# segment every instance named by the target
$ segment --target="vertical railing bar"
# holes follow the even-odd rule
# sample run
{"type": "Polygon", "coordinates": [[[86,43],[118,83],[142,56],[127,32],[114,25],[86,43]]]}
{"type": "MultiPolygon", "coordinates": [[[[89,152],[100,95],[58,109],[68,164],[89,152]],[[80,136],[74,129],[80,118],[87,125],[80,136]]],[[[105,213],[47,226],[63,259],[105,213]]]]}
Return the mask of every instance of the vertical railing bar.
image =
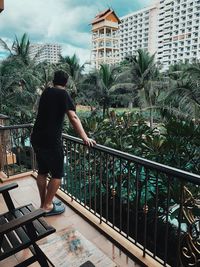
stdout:
{"type": "Polygon", "coordinates": [[[11,142],[10,152],[12,156],[12,167],[15,174],[15,162],[14,164],[15,159],[13,151],[13,146],[14,148],[13,143],[13,137],[14,136],[10,135],[10,141],[11,139],[10,143],[11,142]]]}
{"type": "Polygon", "coordinates": [[[68,155],[69,153],[68,148],[69,142],[66,138],[66,146],[65,150],[66,148],[65,154],[66,152],[66,181],[65,186],[66,184],[65,188],[65,192],[66,190],[68,195],[69,193],[69,181],[70,177],[68,176],[70,176],[69,165],[69,155],[68,155]]]}
{"type": "Polygon", "coordinates": [[[24,142],[22,145],[23,145],[22,149],[24,156],[24,167],[26,171],[28,170],[27,165],[27,155],[26,151],[25,138],[26,135],[25,132],[26,129],[24,129],[26,128],[22,129],[22,138],[24,142]]]}
{"type": "MultiPolygon", "coordinates": [[[[62,137],[62,141],[63,155],[64,156],[63,159],[64,162],[63,167],[63,177],[61,179],[60,189],[63,190],[64,190],[65,186],[65,179],[66,181],[65,176],[65,165],[66,167],[65,160],[65,147],[64,140],[62,137]]],[[[33,158],[33,165],[31,166],[34,166],[35,165],[34,160],[33,158]]]]}
{"type": "MultiPolygon", "coordinates": [[[[7,132],[9,132],[8,137],[8,141],[9,143],[7,148],[7,145],[5,149],[6,155],[6,163],[7,173],[9,173],[9,174],[8,178],[10,175],[10,171],[12,176],[13,175],[12,172],[12,170],[10,170],[9,166],[8,162],[9,164],[8,159],[9,146],[11,146],[10,142],[11,138],[12,130],[11,129],[7,132]]],[[[13,172],[14,174],[16,173],[14,172],[13,172]]]]}
{"type": "Polygon", "coordinates": [[[120,181],[119,185],[120,184],[119,188],[119,192],[120,196],[119,194],[120,206],[120,211],[119,209],[120,217],[120,224],[118,225],[120,225],[119,229],[121,233],[122,229],[122,158],[120,158],[120,181]]]}
{"type": "Polygon", "coordinates": [[[11,133],[10,134],[11,130],[3,130],[4,134],[3,132],[3,139],[4,143],[3,152],[4,156],[3,154],[3,164],[2,168],[3,166],[3,170],[6,174],[8,178],[10,175],[9,176],[9,171],[7,158],[7,154],[6,139],[6,132],[9,132],[9,137],[11,133]],[[5,163],[4,161],[5,159],[5,163]]]}
{"type": "Polygon", "coordinates": [[[31,147],[32,161],[32,171],[35,171],[36,169],[36,160],[34,151],[32,145],[31,147]]]}
{"type": "MultiPolygon", "coordinates": [[[[21,173],[21,154],[19,144],[19,133],[20,129],[13,129],[12,132],[13,136],[16,136],[16,151],[17,161],[17,165],[19,165],[20,171],[21,173]]],[[[15,173],[18,173],[18,171],[16,168],[15,173]]]]}
{"type": "Polygon", "coordinates": [[[7,158],[7,160],[8,172],[9,170],[11,171],[11,175],[15,174],[14,171],[15,169],[11,167],[13,166],[11,162],[10,161],[10,157],[12,154],[12,135],[11,137],[12,131],[10,130],[9,136],[8,141],[9,139],[9,143],[7,149],[6,148],[7,153],[6,153],[9,158],[7,158]]]}
{"type": "Polygon", "coordinates": [[[24,168],[25,170],[25,164],[23,164],[23,157],[25,160],[24,153],[24,148],[22,142],[23,137],[23,133],[24,129],[22,127],[20,134],[20,148],[21,162],[22,172],[24,168]]]}
{"type": "Polygon", "coordinates": [[[127,202],[127,237],[128,239],[130,232],[129,234],[130,228],[130,166],[131,162],[129,160],[128,162],[128,172],[127,187],[127,199],[128,197],[127,202]]]}
{"type": "Polygon", "coordinates": [[[21,149],[20,145],[21,139],[21,133],[22,129],[16,129],[16,130],[18,133],[18,148],[19,158],[20,172],[22,172],[22,166],[21,153],[21,149]]]}
{"type": "Polygon", "coordinates": [[[108,221],[108,209],[109,195],[109,186],[108,182],[109,178],[108,175],[109,177],[108,170],[108,154],[106,154],[106,176],[105,174],[106,178],[106,224],[108,221]]]}
{"type": "Polygon", "coordinates": [[[34,160],[34,156],[33,149],[32,147],[30,138],[31,134],[31,128],[27,128],[29,129],[28,137],[29,143],[30,154],[31,162],[31,169],[33,172],[35,164],[34,160]]]}
{"type": "Polygon", "coordinates": [[[179,253],[180,249],[179,250],[180,246],[180,242],[181,228],[182,215],[183,211],[183,201],[184,195],[183,197],[184,191],[184,183],[181,179],[180,186],[180,206],[178,218],[178,232],[177,230],[178,235],[177,246],[178,251],[177,256],[177,265],[175,266],[179,267],[180,265],[179,260],[180,254],[179,256],[180,251],[179,253]]]}
{"type": "Polygon", "coordinates": [[[86,149],[87,149],[85,145],[84,147],[84,154],[83,163],[84,177],[84,206],[88,205],[87,204],[86,201],[87,203],[86,198],[86,163],[85,165],[86,159],[86,149]]]}
{"type": "Polygon", "coordinates": [[[26,172],[28,169],[28,158],[26,148],[26,130],[28,129],[24,128],[23,132],[24,130],[23,134],[24,132],[24,146],[25,160],[26,172]]]}
{"type": "Polygon", "coordinates": [[[77,200],[77,179],[76,172],[77,174],[76,169],[77,168],[76,161],[76,142],[74,142],[74,177],[73,181],[75,190],[74,199],[77,200]]]}
{"type": "Polygon", "coordinates": [[[89,147],[88,158],[88,175],[89,189],[89,210],[91,210],[91,185],[92,181],[91,172],[91,167],[90,163],[91,155],[91,150],[89,147]]]}
{"type": "Polygon", "coordinates": [[[164,266],[166,266],[167,261],[168,245],[168,225],[169,213],[170,197],[170,181],[171,177],[167,176],[167,200],[166,215],[166,224],[165,239],[165,244],[164,259],[164,266]]]}
{"type": "MultiPolygon", "coordinates": [[[[10,175],[8,165],[7,152],[7,148],[4,144],[5,159],[5,163],[6,167],[5,166],[7,177],[11,176],[10,175]]],[[[4,143],[6,140],[5,141],[6,138],[6,131],[4,131],[4,138],[5,136],[4,143]]],[[[8,130],[9,134],[10,137],[11,135],[11,130],[12,129],[8,130]]],[[[3,167],[4,169],[4,166],[3,167]]]]}
{"type": "Polygon", "coordinates": [[[145,186],[145,197],[143,210],[144,214],[144,239],[143,252],[143,256],[144,258],[146,253],[147,237],[147,215],[148,211],[147,202],[147,192],[148,194],[147,190],[148,186],[149,174],[149,169],[146,169],[145,186]]]}
{"type": "Polygon", "coordinates": [[[71,141],[70,144],[70,187],[71,201],[73,201],[73,166],[72,151],[72,147],[73,143],[71,141]]]}
{"type": "Polygon", "coordinates": [[[137,234],[138,228],[138,193],[139,177],[139,167],[137,163],[136,166],[136,193],[135,208],[135,244],[137,243],[137,239],[138,233],[137,234]]]}
{"type": "Polygon", "coordinates": [[[17,134],[18,138],[17,137],[18,142],[18,146],[17,147],[19,155],[19,162],[20,168],[20,172],[22,172],[21,156],[21,154],[20,141],[20,137],[21,129],[16,129],[17,134]]]}
{"type": "Polygon", "coordinates": [[[100,179],[99,180],[100,184],[99,189],[100,187],[100,223],[102,223],[102,154],[100,151],[100,179]]]}
{"type": "Polygon", "coordinates": [[[153,255],[154,259],[156,257],[157,247],[157,231],[158,215],[158,174],[156,171],[156,188],[155,193],[156,191],[155,206],[155,220],[154,235],[154,250],[153,255]]]}
{"type": "Polygon", "coordinates": [[[82,189],[81,191],[82,184],[81,180],[82,174],[82,155],[81,157],[82,153],[81,154],[82,149],[80,148],[84,147],[80,144],[79,145],[79,166],[80,164],[79,169],[79,198],[82,203],[82,193],[81,195],[82,189]]]}
{"type": "Polygon", "coordinates": [[[94,211],[96,215],[96,206],[97,202],[96,197],[97,193],[96,195],[96,150],[94,150],[94,196],[95,194],[94,201],[94,211]]]}
{"type": "Polygon", "coordinates": [[[113,206],[112,204],[113,208],[113,215],[112,222],[113,220],[112,225],[114,229],[115,225],[115,199],[116,195],[115,184],[115,158],[113,155],[112,162],[113,167],[112,169],[112,173],[113,179],[112,177],[113,189],[112,187],[113,191],[112,193],[113,201],[113,206]]]}

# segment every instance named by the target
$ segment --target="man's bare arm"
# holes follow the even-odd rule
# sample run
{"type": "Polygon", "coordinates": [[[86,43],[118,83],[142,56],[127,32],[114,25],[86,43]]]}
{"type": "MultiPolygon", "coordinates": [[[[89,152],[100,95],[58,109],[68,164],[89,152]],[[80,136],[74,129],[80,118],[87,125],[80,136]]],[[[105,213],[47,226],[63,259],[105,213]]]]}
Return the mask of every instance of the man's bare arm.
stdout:
{"type": "Polygon", "coordinates": [[[96,141],[92,139],[88,138],[87,134],[86,134],[84,129],[83,128],[82,124],[79,118],[75,112],[76,111],[69,110],[68,112],[67,110],[67,115],[73,127],[85,144],[89,146],[92,146],[96,144],[96,141]]]}

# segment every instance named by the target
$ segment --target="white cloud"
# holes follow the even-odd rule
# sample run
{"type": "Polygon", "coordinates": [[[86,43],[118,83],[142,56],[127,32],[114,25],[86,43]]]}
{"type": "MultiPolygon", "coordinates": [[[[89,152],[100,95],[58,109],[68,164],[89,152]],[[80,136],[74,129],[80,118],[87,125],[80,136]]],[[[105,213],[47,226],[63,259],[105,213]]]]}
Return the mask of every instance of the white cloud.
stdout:
{"type": "MultiPolygon", "coordinates": [[[[89,25],[96,14],[100,11],[110,6],[116,5],[116,8],[121,10],[126,7],[118,0],[71,0],[13,0],[5,0],[5,9],[0,16],[0,29],[1,35],[0,37],[9,38],[9,43],[11,44],[17,34],[19,39],[25,32],[28,33],[31,42],[37,42],[41,43],[44,42],[64,44],[63,50],[69,55],[75,51],[82,63],[90,58],[91,38],[90,29],[89,25]]],[[[145,4],[150,2],[152,0],[143,0],[145,4]]],[[[140,2],[136,0],[136,5],[140,2]]],[[[126,9],[130,5],[128,3],[127,5],[126,9]]]]}
{"type": "Polygon", "coordinates": [[[70,37],[70,43],[78,43],[78,38],[71,33],[76,32],[81,33],[80,29],[83,25],[87,26],[90,22],[90,20],[96,12],[96,5],[84,6],[84,3],[80,4],[79,6],[73,7],[73,0],[58,0],[55,5],[55,0],[33,0],[35,1],[27,0],[14,1],[12,0],[7,0],[6,3],[4,12],[1,15],[0,31],[4,32],[6,28],[14,33],[22,35],[25,31],[29,34],[31,39],[49,40],[53,39],[53,41],[59,41],[64,39],[70,37]]]}
{"type": "Polygon", "coordinates": [[[75,50],[78,57],[79,56],[82,62],[89,59],[89,51],[91,44],[91,37],[89,24],[97,10],[94,2],[90,5],[86,6],[83,1],[76,1],[75,7],[73,0],[60,0],[55,2],[55,0],[19,0],[21,1],[6,0],[5,5],[5,9],[1,14],[1,21],[0,26],[1,38],[4,37],[14,38],[15,34],[20,38],[24,32],[28,33],[29,37],[32,42],[40,42],[65,43],[65,50],[69,51],[68,55],[75,50]]]}

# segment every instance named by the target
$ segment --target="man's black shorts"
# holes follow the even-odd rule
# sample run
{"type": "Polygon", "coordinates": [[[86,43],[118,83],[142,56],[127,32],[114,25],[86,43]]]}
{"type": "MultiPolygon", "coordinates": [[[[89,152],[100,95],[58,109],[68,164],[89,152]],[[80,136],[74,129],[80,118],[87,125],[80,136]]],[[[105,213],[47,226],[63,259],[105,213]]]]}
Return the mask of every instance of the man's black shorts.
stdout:
{"type": "Polygon", "coordinates": [[[38,166],[38,174],[46,174],[50,173],[53,179],[54,178],[61,178],[63,177],[64,157],[63,148],[61,147],[54,148],[52,149],[40,148],[36,146],[33,146],[34,150],[34,151],[36,154],[36,158],[38,166]]]}

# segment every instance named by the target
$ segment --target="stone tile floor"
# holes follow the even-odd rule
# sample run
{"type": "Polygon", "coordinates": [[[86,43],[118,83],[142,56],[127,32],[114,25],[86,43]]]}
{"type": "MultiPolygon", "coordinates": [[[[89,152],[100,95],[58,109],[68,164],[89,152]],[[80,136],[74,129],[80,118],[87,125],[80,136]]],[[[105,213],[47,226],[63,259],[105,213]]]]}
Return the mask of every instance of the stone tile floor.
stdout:
{"type": "MultiPolygon", "coordinates": [[[[48,222],[50,224],[55,227],[57,231],[71,225],[76,229],[91,242],[97,247],[106,255],[115,262],[117,267],[137,267],[141,266],[137,264],[121,251],[117,247],[98,231],[81,217],[73,211],[70,207],[66,206],[66,209],[64,213],[58,216],[47,217],[45,218],[48,222]]],[[[35,179],[31,177],[27,177],[25,178],[21,178],[14,181],[18,183],[19,187],[16,189],[11,191],[11,196],[16,206],[21,206],[25,204],[32,203],[37,209],[39,206],[39,195],[38,193],[35,179]]],[[[20,252],[11,257],[0,262],[0,267],[12,267],[28,257],[30,255],[30,251],[27,249],[20,252]]],[[[7,210],[4,202],[2,196],[0,196],[0,214],[7,210]]],[[[41,266],[37,263],[35,263],[29,266],[33,267],[41,266]]]]}

